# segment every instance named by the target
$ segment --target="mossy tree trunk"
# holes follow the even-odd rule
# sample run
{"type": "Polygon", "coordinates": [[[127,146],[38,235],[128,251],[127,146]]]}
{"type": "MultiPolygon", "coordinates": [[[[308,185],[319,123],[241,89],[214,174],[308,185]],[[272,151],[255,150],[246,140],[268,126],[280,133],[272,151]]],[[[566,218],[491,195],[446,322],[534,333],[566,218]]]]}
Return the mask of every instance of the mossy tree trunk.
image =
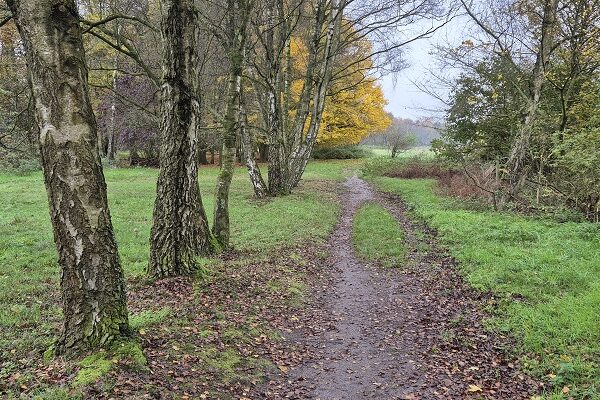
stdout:
{"type": "Polygon", "coordinates": [[[221,155],[221,168],[218,177],[215,198],[215,204],[213,234],[219,244],[223,248],[229,247],[230,226],[229,213],[229,195],[231,183],[235,168],[235,158],[237,150],[237,140],[240,124],[240,100],[242,88],[242,79],[245,57],[248,23],[253,2],[252,0],[228,0],[227,5],[228,20],[230,28],[230,33],[227,39],[227,47],[229,63],[229,75],[226,111],[224,121],[224,134],[221,155]]]}
{"type": "Polygon", "coordinates": [[[197,36],[199,32],[199,17],[193,0],[172,0],[163,2],[163,15],[162,26],[164,49],[163,64],[162,105],[160,168],[150,241],[151,249],[149,268],[149,274],[155,278],[191,274],[196,270],[196,257],[211,252],[210,233],[198,183],[198,129],[200,114],[200,107],[197,94],[197,73],[198,55],[197,36]]]}
{"type": "Polygon", "coordinates": [[[113,231],[107,200],[105,182],[98,152],[96,124],[89,97],[86,65],[77,8],[74,0],[7,0],[24,44],[40,137],[41,158],[50,208],[50,212],[61,272],[61,286],[64,320],[62,334],[57,347],[57,353],[75,353],[104,346],[120,336],[128,333],[128,320],[124,279],[113,231]]]}
{"type": "Polygon", "coordinates": [[[559,4],[559,0],[545,0],[544,4],[539,42],[539,47],[531,77],[529,94],[530,96],[527,100],[527,107],[524,120],[520,126],[511,149],[507,163],[507,174],[510,187],[508,197],[512,198],[519,192],[526,180],[530,171],[530,165],[527,161],[527,157],[530,152],[532,136],[533,136],[543,87],[546,81],[546,70],[553,52],[556,48],[557,15],[559,4]]]}

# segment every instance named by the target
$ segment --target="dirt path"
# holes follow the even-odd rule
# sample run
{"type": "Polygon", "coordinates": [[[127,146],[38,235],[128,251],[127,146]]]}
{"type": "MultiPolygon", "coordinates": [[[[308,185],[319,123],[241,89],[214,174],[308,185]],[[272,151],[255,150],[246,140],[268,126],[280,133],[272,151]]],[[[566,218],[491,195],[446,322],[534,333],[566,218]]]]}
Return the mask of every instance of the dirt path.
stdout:
{"type": "Polygon", "coordinates": [[[289,385],[297,388],[288,392],[287,398],[333,400],[374,399],[489,398],[516,399],[527,398],[538,389],[538,384],[520,372],[518,364],[504,355],[503,348],[512,345],[506,337],[492,336],[483,329],[480,322],[486,315],[481,311],[482,303],[494,300],[469,290],[455,271],[455,263],[437,244],[431,233],[406,218],[405,208],[400,199],[378,194],[363,180],[353,176],[345,182],[342,214],[338,225],[329,242],[332,283],[317,293],[320,312],[330,315],[322,330],[293,339],[309,347],[314,355],[312,360],[291,371],[289,385]],[[352,245],[352,222],[356,211],[367,201],[376,201],[385,207],[396,217],[406,233],[406,244],[410,253],[405,265],[395,269],[386,269],[368,264],[356,258],[352,245]]]}

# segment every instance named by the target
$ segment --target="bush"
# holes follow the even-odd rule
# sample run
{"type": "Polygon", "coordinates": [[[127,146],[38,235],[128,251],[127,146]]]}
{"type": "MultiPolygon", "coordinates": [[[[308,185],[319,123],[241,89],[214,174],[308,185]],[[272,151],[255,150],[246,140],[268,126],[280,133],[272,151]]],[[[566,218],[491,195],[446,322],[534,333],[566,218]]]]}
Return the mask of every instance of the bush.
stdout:
{"type": "Polygon", "coordinates": [[[0,170],[9,171],[18,175],[26,175],[30,173],[35,171],[39,171],[41,168],[38,158],[35,156],[24,155],[23,153],[0,153],[0,170]]]}
{"type": "Polygon", "coordinates": [[[370,151],[365,149],[358,146],[352,146],[348,146],[326,147],[316,147],[313,152],[313,159],[353,159],[366,158],[372,155],[370,151]]]}
{"type": "Polygon", "coordinates": [[[442,194],[466,200],[476,200],[488,203],[493,200],[490,192],[498,191],[498,183],[495,178],[494,169],[487,166],[474,164],[467,167],[468,175],[465,169],[453,163],[441,160],[416,156],[416,157],[397,159],[374,159],[367,164],[364,170],[368,175],[382,176],[405,179],[435,179],[442,194]]]}
{"type": "Polygon", "coordinates": [[[575,132],[569,131],[565,132],[562,142],[557,145],[554,154],[553,172],[547,177],[553,187],[558,189],[567,206],[582,211],[589,220],[598,222],[600,218],[600,154],[598,150],[600,143],[600,120],[598,126],[575,132]]]}
{"type": "Polygon", "coordinates": [[[436,159],[426,158],[418,156],[413,157],[399,158],[392,159],[388,158],[378,158],[370,160],[365,167],[364,170],[367,174],[408,179],[424,179],[431,178],[438,179],[438,178],[456,173],[459,170],[451,164],[436,159]]]}

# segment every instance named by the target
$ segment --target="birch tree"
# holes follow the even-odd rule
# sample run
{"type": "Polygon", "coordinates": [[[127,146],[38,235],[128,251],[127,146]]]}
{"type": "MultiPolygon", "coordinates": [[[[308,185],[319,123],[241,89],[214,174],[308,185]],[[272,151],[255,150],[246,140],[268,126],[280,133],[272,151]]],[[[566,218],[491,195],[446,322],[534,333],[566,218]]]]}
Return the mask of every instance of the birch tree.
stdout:
{"type": "Polygon", "coordinates": [[[218,177],[215,198],[213,233],[220,246],[226,249],[229,245],[230,224],[229,217],[229,192],[232,179],[235,169],[235,159],[237,148],[237,141],[240,130],[240,114],[243,70],[246,62],[246,47],[249,18],[254,5],[254,0],[227,0],[226,19],[228,25],[224,32],[223,40],[229,63],[227,95],[226,106],[223,127],[224,133],[221,154],[221,168],[218,177]]]}
{"type": "Polygon", "coordinates": [[[24,45],[40,138],[40,150],[46,188],[50,206],[50,212],[61,272],[61,287],[64,322],[57,350],[58,354],[78,352],[106,345],[120,336],[129,333],[124,279],[113,232],[106,194],[106,187],[97,146],[97,132],[88,92],[87,71],[77,8],[74,0],[7,0],[24,45]]]}
{"type": "Polygon", "coordinates": [[[269,145],[269,168],[268,175],[269,195],[275,196],[288,194],[298,185],[315,145],[322,119],[326,99],[334,81],[343,79],[360,64],[371,58],[375,60],[374,70],[398,71],[405,67],[402,50],[407,44],[432,34],[449,19],[451,14],[443,10],[439,3],[427,0],[421,2],[382,0],[373,1],[351,0],[320,0],[315,2],[270,0],[265,4],[255,26],[259,43],[251,73],[256,91],[262,93],[257,97],[269,145]],[[371,52],[346,64],[335,62],[354,43],[370,39],[376,44],[371,52]],[[306,50],[304,65],[300,66],[292,62],[291,47],[294,40],[301,41],[306,50]],[[432,22],[421,31],[408,31],[407,27],[414,26],[415,22],[427,18],[432,22]],[[298,95],[290,90],[291,81],[300,77],[302,83],[298,95]]]}
{"type": "Polygon", "coordinates": [[[197,73],[198,61],[197,46],[199,30],[199,16],[193,0],[171,0],[163,2],[163,14],[162,27],[164,48],[163,54],[162,101],[160,168],[150,241],[151,249],[149,267],[149,274],[158,278],[194,273],[196,266],[196,257],[211,252],[212,248],[209,228],[198,184],[198,133],[200,114],[200,105],[197,92],[198,88],[197,73]]]}

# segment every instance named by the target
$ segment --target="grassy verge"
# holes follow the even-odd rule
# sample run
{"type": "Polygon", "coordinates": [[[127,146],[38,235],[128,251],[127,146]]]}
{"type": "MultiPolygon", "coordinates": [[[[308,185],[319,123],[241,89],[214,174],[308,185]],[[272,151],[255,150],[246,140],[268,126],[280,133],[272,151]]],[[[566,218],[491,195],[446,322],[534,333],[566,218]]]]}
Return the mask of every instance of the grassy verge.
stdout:
{"type": "Polygon", "coordinates": [[[369,203],[361,207],[356,214],[353,224],[353,244],[356,251],[359,256],[364,259],[378,262],[387,267],[400,267],[405,257],[404,233],[395,218],[386,210],[382,207],[376,204],[369,203]]]}
{"type": "MultiPolygon", "coordinates": [[[[41,172],[24,175],[0,173],[0,383],[37,362],[58,331],[61,316],[59,293],[59,272],[48,212],[48,205],[41,172]]],[[[304,181],[292,195],[267,201],[255,201],[245,169],[239,168],[233,180],[230,202],[233,246],[239,250],[255,253],[257,258],[274,253],[283,246],[290,247],[309,241],[314,243],[325,242],[337,219],[338,209],[332,182],[342,180],[349,169],[356,168],[357,164],[337,162],[316,162],[309,164],[304,181]]],[[[147,264],[149,248],[148,244],[158,171],[154,169],[106,169],[105,174],[113,223],[125,274],[128,279],[143,276],[147,264]]],[[[210,220],[212,217],[217,168],[201,168],[199,180],[205,206],[210,220]]],[[[32,378],[21,374],[24,382],[32,378]]]]}
{"type": "Polygon", "coordinates": [[[510,332],[518,338],[524,364],[539,376],[544,376],[555,385],[556,392],[547,396],[553,399],[572,398],[600,399],[600,251],[600,225],[587,223],[560,223],[555,221],[487,211],[472,211],[456,201],[436,195],[434,180],[404,180],[372,176],[373,181],[380,190],[401,195],[412,207],[416,215],[427,220],[430,225],[438,230],[440,237],[459,261],[469,283],[480,290],[496,292],[502,299],[497,315],[490,323],[492,328],[510,332]]]}

